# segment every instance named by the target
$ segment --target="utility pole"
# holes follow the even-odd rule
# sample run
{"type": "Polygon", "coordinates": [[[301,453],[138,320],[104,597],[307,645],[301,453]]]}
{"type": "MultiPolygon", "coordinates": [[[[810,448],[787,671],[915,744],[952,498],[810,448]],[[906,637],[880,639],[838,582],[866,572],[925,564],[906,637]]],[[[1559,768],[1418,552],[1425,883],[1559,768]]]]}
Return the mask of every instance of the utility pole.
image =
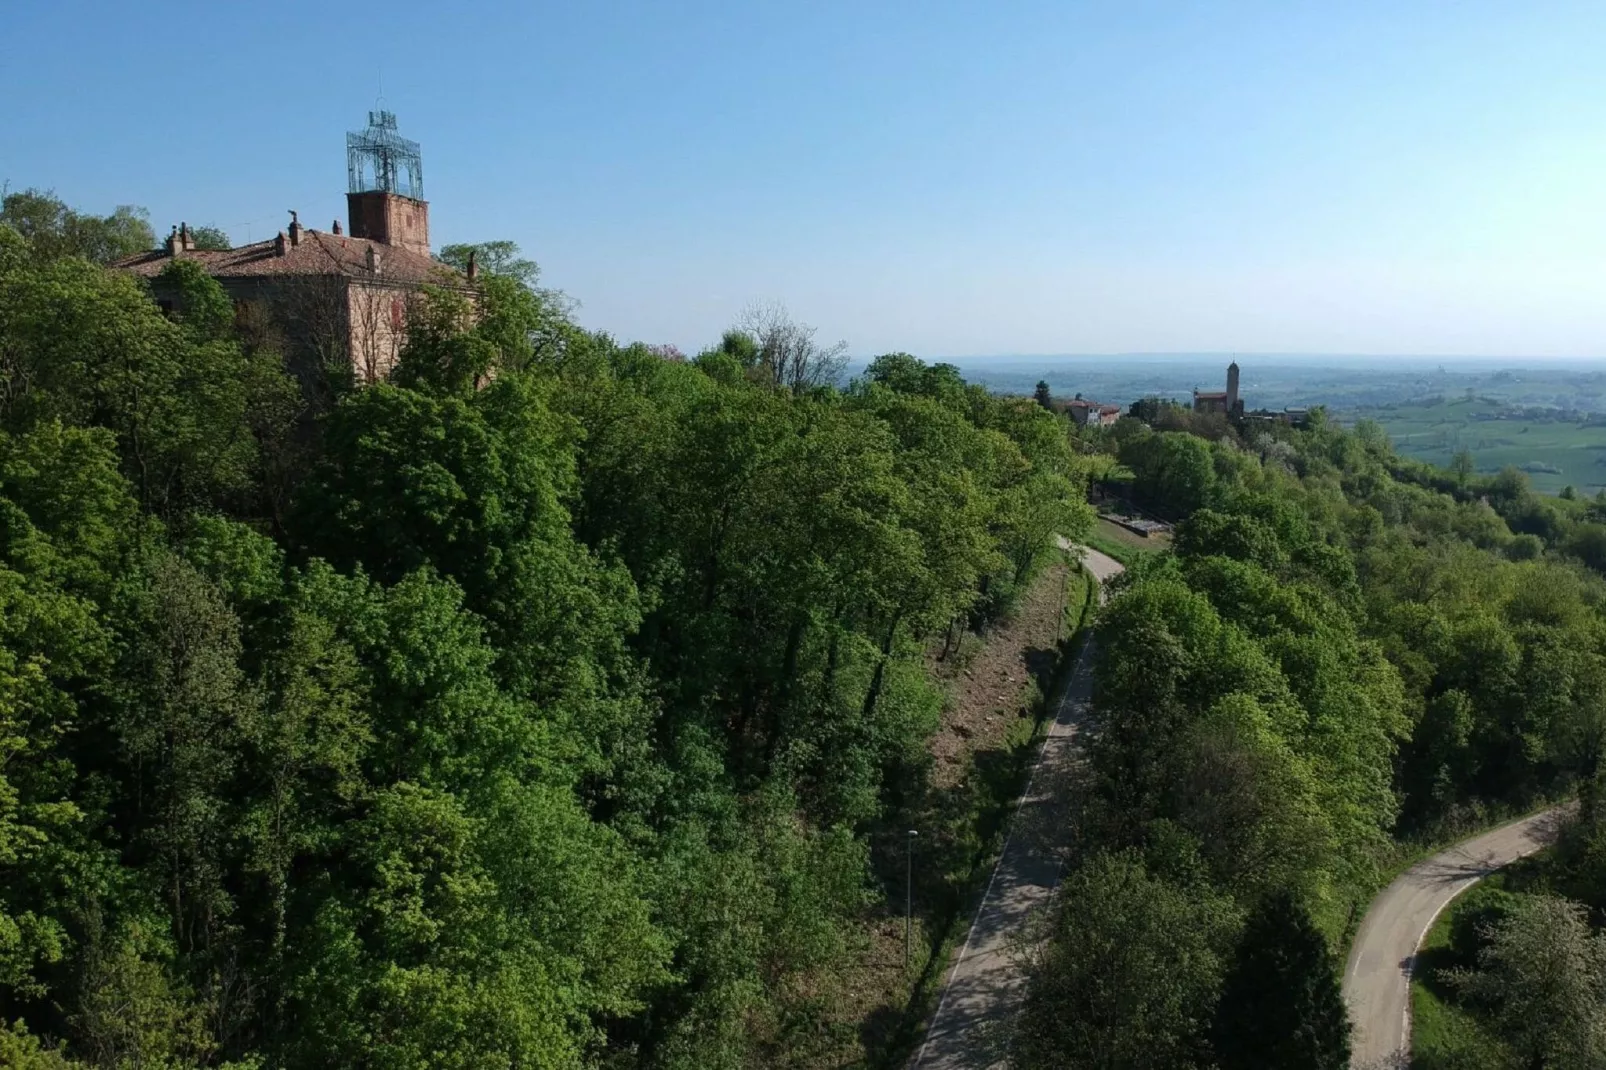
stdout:
{"type": "Polygon", "coordinates": [[[912,936],[912,858],[915,838],[919,835],[916,830],[910,829],[907,834],[906,869],[906,907],[905,930],[905,968],[907,972],[911,958],[912,936]]]}

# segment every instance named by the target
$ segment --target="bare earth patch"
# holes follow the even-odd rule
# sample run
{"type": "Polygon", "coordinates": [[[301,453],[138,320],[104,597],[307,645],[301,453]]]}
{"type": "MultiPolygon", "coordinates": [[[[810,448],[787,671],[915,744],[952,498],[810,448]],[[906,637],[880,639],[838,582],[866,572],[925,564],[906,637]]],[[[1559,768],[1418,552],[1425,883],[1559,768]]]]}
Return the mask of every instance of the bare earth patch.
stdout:
{"type": "Polygon", "coordinates": [[[992,630],[981,642],[944,661],[930,661],[935,675],[949,684],[950,697],[938,732],[931,742],[933,788],[951,788],[963,778],[973,752],[1003,745],[1018,718],[1032,716],[1038,685],[1052,672],[1056,644],[1062,634],[1063,610],[1070,568],[1058,560],[1044,572],[1022,600],[1013,618],[992,630]]]}

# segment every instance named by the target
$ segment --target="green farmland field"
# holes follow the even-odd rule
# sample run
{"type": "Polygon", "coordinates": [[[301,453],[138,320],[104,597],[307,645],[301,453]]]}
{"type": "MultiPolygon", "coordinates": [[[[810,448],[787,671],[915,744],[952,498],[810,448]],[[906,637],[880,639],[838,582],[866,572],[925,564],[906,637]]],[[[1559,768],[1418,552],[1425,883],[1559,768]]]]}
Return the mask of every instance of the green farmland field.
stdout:
{"type": "MultiPolygon", "coordinates": [[[[1443,400],[1423,405],[1404,404],[1357,411],[1344,417],[1347,424],[1355,417],[1369,417],[1382,425],[1400,453],[1445,467],[1455,452],[1463,448],[1470,450],[1479,473],[1493,473],[1510,464],[1526,472],[1536,490],[1553,495],[1569,484],[1589,496],[1606,487],[1606,425],[1575,420],[1551,420],[1526,416],[1520,410],[1487,398],[1443,400]]],[[[1598,413],[1589,419],[1600,420],[1598,413]]]]}

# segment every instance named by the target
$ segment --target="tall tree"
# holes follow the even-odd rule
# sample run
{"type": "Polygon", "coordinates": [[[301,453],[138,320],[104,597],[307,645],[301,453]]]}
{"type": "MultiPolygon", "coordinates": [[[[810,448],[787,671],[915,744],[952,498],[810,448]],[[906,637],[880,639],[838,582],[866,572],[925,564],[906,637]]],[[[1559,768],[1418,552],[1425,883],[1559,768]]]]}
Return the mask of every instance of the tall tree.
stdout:
{"type": "Polygon", "coordinates": [[[824,346],[815,340],[816,328],[793,319],[785,307],[779,304],[753,304],[744,311],[738,325],[740,330],[753,338],[757,346],[757,366],[767,381],[774,385],[800,391],[820,386],[836,385],[847,365],[847,345],[843,341],[824,346]]]}
{"type": "Polygon", "coordinates": [[[1334,956],[1304,907],[1285,889],[1266,897],[1249,917],[1223,987],[1211,1033],[1214,1050],[1222,1070],[1346,1070],[1350,1056],[1350,1026],[1339,984],[1334,956]]]}
{"type": "Polygon", "coordinates": [[[443,246],[437,255],[441,261],[462,272],[467,272],[471,259],[478,271],[507,277],[526,287],[536,288],[541,272],[535,261],[521,256],[519,246],[512,241],[500,240],[476,243],[457,243],[443,246]]]}

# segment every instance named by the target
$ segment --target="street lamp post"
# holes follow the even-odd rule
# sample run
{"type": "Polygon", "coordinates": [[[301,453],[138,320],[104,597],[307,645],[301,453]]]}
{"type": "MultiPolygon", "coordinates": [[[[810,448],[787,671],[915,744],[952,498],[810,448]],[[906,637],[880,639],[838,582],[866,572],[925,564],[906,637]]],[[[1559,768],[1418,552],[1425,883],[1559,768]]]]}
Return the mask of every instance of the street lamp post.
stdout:
{"type": "Polygon", "coordinates": [[[919,835],[916,830],[910,829],[907,834],[906,869],[906,906],[905,929],[905,970],[909,967],[911,956],[912,934],[912,858],[915,838],[919,835]]]}

